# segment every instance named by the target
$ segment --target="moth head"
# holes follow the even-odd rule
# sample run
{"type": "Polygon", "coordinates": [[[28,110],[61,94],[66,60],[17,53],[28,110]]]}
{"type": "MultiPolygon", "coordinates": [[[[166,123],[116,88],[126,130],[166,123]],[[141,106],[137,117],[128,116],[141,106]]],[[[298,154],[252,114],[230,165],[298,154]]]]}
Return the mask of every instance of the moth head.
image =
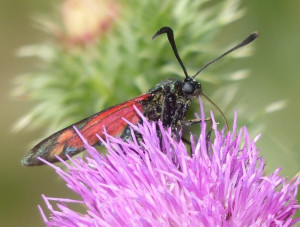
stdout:
{"type": "Polygon", "coordinates": [[[184,94],[196,96],[201,95],[202,92],[202,88],[200,83],[194,79],[190,77],[186,78],[183,82],[182,90],[184,94]]]}

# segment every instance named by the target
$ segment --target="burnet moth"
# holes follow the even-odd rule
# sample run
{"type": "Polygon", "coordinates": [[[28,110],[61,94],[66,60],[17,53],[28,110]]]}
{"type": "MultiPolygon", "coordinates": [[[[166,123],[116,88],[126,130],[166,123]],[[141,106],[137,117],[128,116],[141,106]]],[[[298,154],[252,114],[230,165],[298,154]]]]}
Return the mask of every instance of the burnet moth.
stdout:
{"type": "Polygon", "coordinates": [[[90,145],[97,146],[101,144],[96,134],[103,138],[103,128],[105,127],[107,133],[113,136],[120,136],[125,139],[128,134],[128,127],[126,123],[122,118],[126,119],[136,125],[140,120],[139,115],[135,112],[134,105],[149,121],[156,121],[161,120],[164,126],[170,126],[175,134],[178,135],[178,131],[184,126],[194,124],[202,120],[184,120],[187,111],[191,102],[198,96],[203,96],[217,108],[221,114],[227,127],[226,120],[222,112],[207,96],[203,94],[201,84],[195,80],[195,77],[203,70],[211,64],[233,51],[250,43],[257,38],[258,34],[254,33],[249,36],[243,41],[216,58],[205,65],[193,76],[189,76],[181,59],[178,53],[174,39],[173,30],[169,27],[163,27],[154,34],[153,39],[162,34],[166,33],[174,53],[186,77],[182,80],[172,79],[166,79],[159,83],[153,88],[146,93],[133,99],[111,107],[80,121],[57,132],[42,141],[38,144],[26,155],[22,161],[23,166],[32,166],[45,164],[37,158],[39,157],[51,163],[58,161],[57,156],[63,159],[67,159],[67,155],[72,156],[77,154],[84,150],[84,146],[81,140],[73,128],[74,125],[80,132],[90,145]]]}

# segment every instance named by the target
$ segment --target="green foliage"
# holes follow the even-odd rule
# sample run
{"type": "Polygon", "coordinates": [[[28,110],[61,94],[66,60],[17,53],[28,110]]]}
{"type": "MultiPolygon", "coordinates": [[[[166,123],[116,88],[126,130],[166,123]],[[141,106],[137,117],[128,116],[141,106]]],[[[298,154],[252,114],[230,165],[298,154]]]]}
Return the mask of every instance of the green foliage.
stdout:
{"type": "MultiPolygon", "coordinates": [[[[239,0],[220,1],[188,0],[177,1],[167,0],[162,1],[158,0],[147,1],[131,0],[129,1],[119,1],[119,16],[112,22],[112,27],[99,37],[98,41],[88,45],[67,47],[58,40],[29,47],[24,47],[21,51],[21,55],[38,57],[42,66],[37,72],[20,76],[15,91],[16,95],[33,101],[37,104],[17,125],[18,129],[29,126],[39,126],[47,124],[51,131],[68,125],[120,102],[133,98],[138,95],[145,92],[161,80],[171,77],[182,77],[183,73],[173,54],[166,38],[162,36],[152,42],[151,37],[161,26],[169,26],[174,29],[176,42],[181,56],[190,74],[195,73],[204,63],[220,54],[224,51],[213,47],[213,42],[223,26],[239,18],[244,13],[239,8],[239,0]]],[[[211,70],[207,71],[197,77],[202,82],[226,83],[230,79],[228,72],[222,73],[218,71],[218,65],[211,70]]],[[[237,89],[232,87],[231,93],[216,95],[216,103],[227,101],[228,106],[230,102],[223,97],[232,97],[237,89]]],[[[233,54],[227,57],[224,62],[229,62],[231,58],[240,57],[233,54]]],[[[208,95],[214,99],[214,95],[204,90],[208,95]]]]}

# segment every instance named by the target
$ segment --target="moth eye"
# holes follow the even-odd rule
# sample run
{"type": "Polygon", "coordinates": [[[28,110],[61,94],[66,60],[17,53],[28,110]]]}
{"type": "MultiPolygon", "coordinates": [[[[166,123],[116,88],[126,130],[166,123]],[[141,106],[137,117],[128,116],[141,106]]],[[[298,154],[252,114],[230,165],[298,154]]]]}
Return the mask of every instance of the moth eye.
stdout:
{"type": "Polygon", "coordinates": [[[183,87],[182,90],[186,93],[190,94],[191,93],[194,91],[194,86],[190,83],[186,82],[183,87]]]}

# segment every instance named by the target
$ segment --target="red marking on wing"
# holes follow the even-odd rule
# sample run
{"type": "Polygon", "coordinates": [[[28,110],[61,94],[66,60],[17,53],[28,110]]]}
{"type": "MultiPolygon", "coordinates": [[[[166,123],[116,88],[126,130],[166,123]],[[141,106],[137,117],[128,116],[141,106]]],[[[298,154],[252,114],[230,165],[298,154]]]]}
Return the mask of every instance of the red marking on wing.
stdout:
{"type": "Polygon", "coordinates": [[[57,138],[57,144],[53,149],[50,154],[52,156],[56,156],[61,154],[64,148],[64,146],[67,142],[70,139],[75,136],[75,132],[74,130],[70,128],[66,128],[66,129],[62,131],[62,132],[57,138]]]}
{"type": "MultiPolygon", "coordinates": [[[[96,135],[97,133],[100,137],[104,138],[103,131],[105,126],[107,133],[113,136],[120,135],[127,124],[122,118],[126,119],[134,124],[135,124],[139,121],[139,117],[134,109],[134,104],[142,112],[142,105],[140,101],[147,99],[151,94],[146,94],[136,98],[115,106],[110,108],[95,115],[87,119],[87,123],[80,129],[80,132],[90,145],[96,145],[99,141],[96,135]]],[[[81,140],[77,134],[68,141],[67,146],[74,148],[82,148],[83,144],[81,140]]],[[[78,122],[81,124],[83,122],[78,122]]]]}
{"type": "Polygon", "coordinates": [[[23,165],[30,166],[43,164],[44,163],[37,158],[40,157],[50,162],[55,162],[59,160],[54,156],[59,156],[63,159],[67,159],[66,154],[74,155],[84,150],[83,143],[73,128],[73,126],[77,127],[90,145],[95,145],[99,144],[99,140],[96,136],[97,133],[102,138],[104,137],[103,132],[105,126],[107,133],[113,136],[120,135],[126,126],[127,125],[122,118],[124,118],[135,124],[139,121],[139,117],[134,109],[134,104],[143,113],[143,106],[142,101],[146,101],[150,98],[151,94],[145,94],[136,98],[117,105],[91,116],[57,132],[45,139],[35,146],[25,157],[23,161],[23,165]]]}

